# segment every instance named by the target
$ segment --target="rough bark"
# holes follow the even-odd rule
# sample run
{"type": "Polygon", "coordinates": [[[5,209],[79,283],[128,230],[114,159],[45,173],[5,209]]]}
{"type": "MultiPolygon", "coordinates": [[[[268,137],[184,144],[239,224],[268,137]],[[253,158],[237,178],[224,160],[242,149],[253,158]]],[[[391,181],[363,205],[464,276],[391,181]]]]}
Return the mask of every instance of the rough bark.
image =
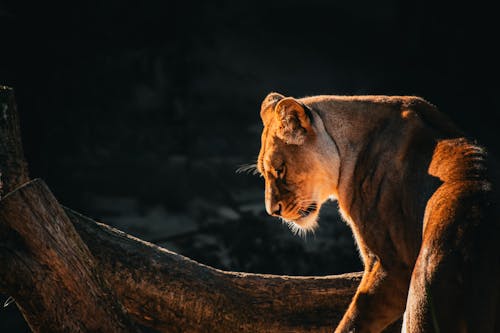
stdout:
{"type": "Polygon", "coordinates": [[[142,324],[166,332],[329,332],[340,319],[355,291],[361,277],[360,273],[320,277],[300,277],[254,274],[222,271],[201,264],[150,243],[145,242],[103,224],[95,222],[66,208],[66,210],[77,231],[93,253],[105,278],[113,285],[115,291],[133,318],[142,324]]]}
{"type": "Polygon", "coordinates": [[[0,284],[15,299],[30,327],[35,332],[130,332],[137,331],[123,308],[99,273],[95,260],[92,255],[75,230],[64,211],[42,181],[33,181],[6,195],[0,202],[0,264],[4,272],[0,276],[0,284]]]}
{"type": "Polygon", "coordinates": [[[42,180],[35,180],[24,185],[29,179],[20,141],[16,110],[12,89],[0,87],[0,167],[6,195],[0,202],[0,291],[13,296],[33,331],[38,332],[125,332],[136,331],[134,322],[164,332],[330,332],[342,316],[361,278],[361,273],[319,277],[291,277],[221,271],[198,263],[150,243],[140,240],[108,226],[94,221],[58,204],[42,180]]]}

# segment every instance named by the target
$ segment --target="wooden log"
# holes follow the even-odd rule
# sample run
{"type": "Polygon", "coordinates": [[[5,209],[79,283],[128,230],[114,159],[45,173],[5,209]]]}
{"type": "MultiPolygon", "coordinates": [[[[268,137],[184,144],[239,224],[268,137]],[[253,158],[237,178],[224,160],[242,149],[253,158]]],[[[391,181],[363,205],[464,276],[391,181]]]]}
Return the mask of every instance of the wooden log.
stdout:
{"type": "Polygon", "coordinates": [[[88,245],[98,262],[100,270],[113,287],[122,302],[134,319],[145,326],[152,327],[163,332],[330,332],[340,320],[352,297],[361,278],[361,273],[352,273],[334,276],[310,277],[282,276],[221,271],[199,263],[155,245],[133,237],[103,224],[94,221],[66,208],[67,213],[84,242],[88,245]]]}
{"type": "Polygon", "coordinates": [[[35,332],[133,332],[137,330],[124,309],[111,291],[106,281],[101,278],[94,258],[75,230],[64,211],[43,182],[39,180],[35,180],[6,195],[0,202],[0,262],[3,272],[0,276],[0,285],[15,299],[30,327],[35,332]]]}

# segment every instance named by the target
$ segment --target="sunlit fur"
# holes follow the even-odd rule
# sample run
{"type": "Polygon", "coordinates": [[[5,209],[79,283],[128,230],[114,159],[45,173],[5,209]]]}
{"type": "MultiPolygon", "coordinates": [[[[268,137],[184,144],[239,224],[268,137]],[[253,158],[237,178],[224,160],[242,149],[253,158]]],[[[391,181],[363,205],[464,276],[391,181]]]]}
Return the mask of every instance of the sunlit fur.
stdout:
{"type": "Polygon", "coordinates": [[[314,231],[317,227],[318,226],[316,218],[306,229],[292,220],[288,220],[284,218],[280,218],[283,224],[284,224],[290,229],[293,234],[298,236],[302,238],[305,238],[308,233],[314,233],[314,231]]]}
{"type": "MultiPolygon", "coordinates": [[[[278,217],[296,234],[304,236],[309,232],[313,232],[318,225],[317,221],[321,205],[335,194],[335,189],[338,173],[335,168],[327,169],[320,167],[325,164],[335,165],[337,161],[331,147],[331,139],[324,130],[319,119],[313,124],[302,123],[306,118],[298,116],[295,120],[296,112],[302,110],[300,105],[293,100],[277,101],[277,108],[281,111],[277,117],[268,117],[265,129],[262,136],[262,145],[257,164],[257,168],[266,181],[266,210],[271,214],[281,204],[282,210],[278,217]],[[302,137],[308,130],[312,131],[313,127],[317,128],[318,134],[306,138],[302,137]],[[329,149],[316,149],[318,142],[329,149]],[[278,175],[279,169],[283,169],[283,175],[278,175]],[[301,128],[302,125],[308,128],[301,128]]],[[[270,105],[265,101],[263,105],[270,105]]]]}
{"type": "Polygon", "coordinates": [[[365,269],[362,280],[350,305],[335,332],[381,332],[405,313],[404,332],[500,332],[500,252],[497,245],[500,238],[496,167],[483,148],[464,136],[448,118],[423,99],[411,96],[316,96],[296,99],[271,92],[262,102],[261,115],[264,126],[256,169],[264,177],[266,210],[286,223],[294,233],[302,235],[316,227],[321,205],[330,198],[336,198],[342,215],[353,231],[365,269]]]}

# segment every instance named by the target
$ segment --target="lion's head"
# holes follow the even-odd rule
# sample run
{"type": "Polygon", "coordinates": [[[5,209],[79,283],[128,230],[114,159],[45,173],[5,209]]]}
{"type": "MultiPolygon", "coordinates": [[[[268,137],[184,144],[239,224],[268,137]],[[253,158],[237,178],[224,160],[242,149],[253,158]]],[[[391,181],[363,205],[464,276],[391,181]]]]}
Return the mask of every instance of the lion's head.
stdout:
{"type": "Polygon", "coordinates": [[[296,233],[302,234],[316,227],[320,207],[327,200],[336,194],[336,189],[338,178],[338,153],[334,143],[326,131],[320,117],[299,100],[276,93],[271,93],[264,99],[261,109],[261,116],[264,126],[260,151],[258,159],[257,168],[265,180],[265,202],[267,212],[271,215],[279,217],[296,233]]]}

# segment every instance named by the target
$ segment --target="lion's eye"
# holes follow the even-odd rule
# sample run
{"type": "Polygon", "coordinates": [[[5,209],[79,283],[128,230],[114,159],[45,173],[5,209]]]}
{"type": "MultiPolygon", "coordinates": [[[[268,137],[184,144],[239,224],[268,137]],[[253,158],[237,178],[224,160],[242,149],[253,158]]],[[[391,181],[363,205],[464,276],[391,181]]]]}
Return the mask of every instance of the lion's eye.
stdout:
{"type": "Polygon", "coordinates": [[[282,179],[284,175],[285,169],[284,167],[281,167],[276,169],[277,178],[278,178],[282,179]]]}

